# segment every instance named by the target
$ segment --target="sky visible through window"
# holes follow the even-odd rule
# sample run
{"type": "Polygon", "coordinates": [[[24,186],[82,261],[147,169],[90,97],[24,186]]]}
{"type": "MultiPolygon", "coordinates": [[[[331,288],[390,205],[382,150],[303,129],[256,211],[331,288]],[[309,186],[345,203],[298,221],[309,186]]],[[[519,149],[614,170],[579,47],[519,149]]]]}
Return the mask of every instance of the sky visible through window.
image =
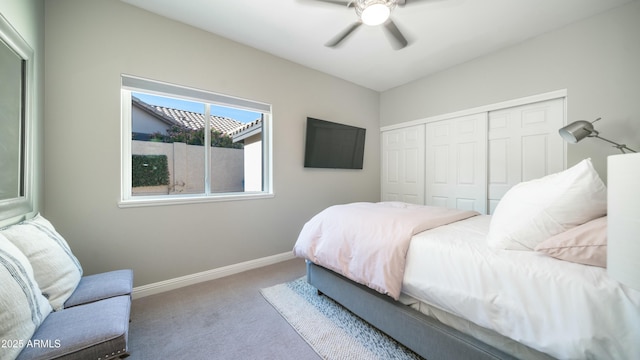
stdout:
{"type": "MultiPolygon", "coordinates": [[[[173,98],[164,97],[140,93],[132,93],[132,96],[136,97],[148,104],[200,113],[204,112],[203,104],[195,102],[173,98]]],[[[215,105],[211,104],[211,114],[214,115],[230,118],[243,123],[251,122],[260,118],[262,114],[255,112],[215,105]]]]}

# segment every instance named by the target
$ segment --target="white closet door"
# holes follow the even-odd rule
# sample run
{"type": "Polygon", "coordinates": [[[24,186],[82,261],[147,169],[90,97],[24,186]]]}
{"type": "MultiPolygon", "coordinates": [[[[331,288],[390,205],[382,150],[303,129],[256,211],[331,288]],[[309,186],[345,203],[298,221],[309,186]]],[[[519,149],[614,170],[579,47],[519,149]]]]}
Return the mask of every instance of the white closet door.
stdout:
{"type": "Polygon", "coordinates": [[[472,115],[434,122],[426,124],[426,204],[437,206],[470,210],[475,210],[481,213],[487,213],[487,112],[472,115]]]}
{"type": "Polygon", "coordinates": [[[562,98],[489,112],[489,131],[488,135],[489,147],[489,175],[488,186],[489,210],[491,214],[502,196],[514,185],[520,182],[542,177],[549,174],[561,171],[565,168],[565,158],[563,142],[557,131],[564,125],[564,98],[562,98]]]}
{"type": "Polygon", "coordinates": [[[424,171],[425,167],[424,154],[425,149],[424,124],[382,132],[382,163],[381,195],[382,201],[402,201],[417,204],[424,204],[424,171]]]}

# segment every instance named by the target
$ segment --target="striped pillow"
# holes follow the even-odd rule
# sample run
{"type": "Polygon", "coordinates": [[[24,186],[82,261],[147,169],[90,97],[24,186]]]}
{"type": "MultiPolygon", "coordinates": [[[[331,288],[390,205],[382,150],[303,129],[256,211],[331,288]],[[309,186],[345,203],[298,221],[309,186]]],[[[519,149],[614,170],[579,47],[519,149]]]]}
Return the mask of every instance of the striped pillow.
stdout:
{"type": "Polygon", "coordinates": [[[43,294],[49,301],[54,311],[64,308],[64,303],[71,295],[77,286],[83,273],[81,265],[72,252],[64,238],[56,231],[50,222],[39,214],[33,218],[7,228],[0,232],[23,252],[29,260],[33,268],[35,277],[43,294]]]}
{"type": "Polygon", "coordinates": [[[15,359],[36,330],[52,310],[48,301],[42,294],[34,277],[33,270],[28,260],[17,247],[0,234],[0,282],[2,286],[0,292],[0,338],[3,342],[0,351],[0,358],[15,359]]]}

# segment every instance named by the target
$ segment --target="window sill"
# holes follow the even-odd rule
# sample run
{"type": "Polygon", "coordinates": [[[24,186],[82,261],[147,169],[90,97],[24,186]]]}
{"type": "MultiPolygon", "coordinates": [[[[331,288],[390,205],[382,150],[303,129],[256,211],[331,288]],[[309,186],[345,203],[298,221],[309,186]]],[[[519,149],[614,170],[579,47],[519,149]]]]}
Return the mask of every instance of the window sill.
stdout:
{"type": "Polygon", "coordinates": [[[177,205],[194,204],[216,202],[232,201],[251,200],[272,198],[276,196],[271,192],[255,192],[251,193],[244,193],[238,194],[234,193],[214,195],[204,196],[199,194],[197,195],[175,195],[171,197],[163,196],[142,196],[130,199],[120,200],[118,204],[119,208],[143,207],[156,206],[177,205]]]}

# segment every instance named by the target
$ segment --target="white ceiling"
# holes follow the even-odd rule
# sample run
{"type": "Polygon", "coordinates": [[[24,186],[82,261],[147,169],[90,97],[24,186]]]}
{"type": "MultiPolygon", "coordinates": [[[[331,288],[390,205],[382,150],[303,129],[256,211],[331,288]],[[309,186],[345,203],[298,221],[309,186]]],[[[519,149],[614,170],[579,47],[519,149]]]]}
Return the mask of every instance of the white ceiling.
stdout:
{"type": "Polygon", "coordinates": [[[340,5],[309,0],[123,0],[122,1],[158,14],[196,27],[280,57],[378,91],[383,91],[531,38],[634,0],[407,0],[406,7],[397,7],[390,16],[410,43],[402,50],[394,50],[383,28],[363,25],[336,48],[328,48],[323,45],[358,19],[353,8],[340,5]]]}

